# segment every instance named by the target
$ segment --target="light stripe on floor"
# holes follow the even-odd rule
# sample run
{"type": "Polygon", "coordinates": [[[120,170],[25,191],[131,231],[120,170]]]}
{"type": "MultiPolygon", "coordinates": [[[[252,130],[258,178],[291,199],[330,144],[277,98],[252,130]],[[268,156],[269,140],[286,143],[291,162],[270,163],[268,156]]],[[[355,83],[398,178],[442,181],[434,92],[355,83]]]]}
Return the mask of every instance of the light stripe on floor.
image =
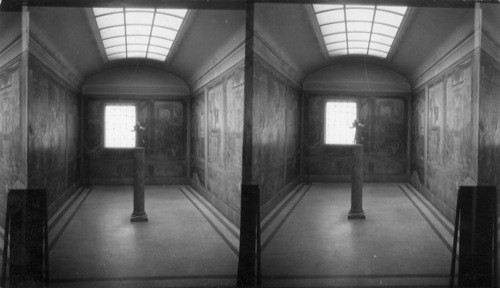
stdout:
{"type": "Polygon", "coordinates": [[[414,191],[412,191],[407,187],[403,185],[399,185],[400,188],[404,193],[410,201],[416,208],[439,238],[450,252],[452,252],[453,234],[450,234],[449,230],[438,220],[422,202],[419,198],[414,191]]]}
{"type": "Polygon", "coordinates": [[[212,212],[208,209],[206,205],[198,199],[193,194],[190,190],[185,187],[178,188],[195,207],[214,229],[217,233],[228,246],[234,253],[236,257],[238,257],[239,245],[239,241],[227,227],[222,224],[212,212]]]}
{"type": "Polygon", "coordinates": [[[49,251],[53,249],[57,242],[71,222],[80,208],[86,200],[90,194],[92,190],[92,188],[87,189],[85,194],[78,194],[79,203],[76,205],[72,205],[68,210],[62,217],[54,227],[53,230],[57,230],[57,232],[50,233],[51,232],[49,229],[49,251]]]}
{"type": "Polygon", "coordinates": [[[266,249],[269,244],[293,211],[307,193],[312,186],[308,185],[309,186],[303,186],[299,189],[297,193],[292,196],[292,200],[287,203],[287,204],[278,215],[270,224],[266,226],[266,230],[262,232],[261,237],[262,248],[261,249],[262,253],[266,249]]]}

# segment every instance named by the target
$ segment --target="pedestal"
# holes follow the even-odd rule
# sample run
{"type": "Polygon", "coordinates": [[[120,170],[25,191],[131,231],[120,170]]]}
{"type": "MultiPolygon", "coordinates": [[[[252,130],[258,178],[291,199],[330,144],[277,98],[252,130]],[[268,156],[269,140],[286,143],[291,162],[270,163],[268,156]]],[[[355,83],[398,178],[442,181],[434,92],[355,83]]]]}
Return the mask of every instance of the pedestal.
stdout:
{"type": "Polygon", "coordinates": [[[352,149],[353,165],[352,171],[351,188],[351,208],[348,214],[348,219],[365,219],[365,214],[362,207],[362,195],[363,173],[363,145],[354,145],[352,149]]]}
{"type": "Polygon", "coordinates": [[[134,177],[134,208],[133,212],[131,216],[131,222],[147,222],[148,218],[145,209],[145,155],[145,151],[144,147],[139,147],[134,149],[135,170],[134,177]]]}

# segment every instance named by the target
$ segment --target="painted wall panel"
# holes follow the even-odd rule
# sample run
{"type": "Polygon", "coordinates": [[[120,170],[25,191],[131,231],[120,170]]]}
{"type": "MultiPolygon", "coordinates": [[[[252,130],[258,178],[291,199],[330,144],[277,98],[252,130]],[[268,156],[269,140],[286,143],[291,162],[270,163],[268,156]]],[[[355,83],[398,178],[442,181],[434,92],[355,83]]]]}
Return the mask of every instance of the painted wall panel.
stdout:
{"type": "Polygon", "coordinates": [[[425,90],[421,90],[421,91],[413,96],[412,101],[412,117],[411,121],[412,125],[411,130],[411,164],[410,173],[412,177],[416,179],[422,186],[425,182],[425,136],[426,132],[425,109],[425,90]]]}
{"type": "Polygon", "coordinates": [[[263,211],[263,217],[286,196],[292,187],[288,184],[292,184],[300,178],[301,116],[301,91],[294,86],[291,80],[287,78],[275,67],[271,65],[263,58],[256,56],[254,64],[253,117],[252,177],[254,183],[258,184],[261,194],[261,204],[263,211]]]}
{"type": "Polygon", "coordinates": [[[21,118],[25,114],[21,108],[20,98],[21,70],[21,61],[16,62],[0,69],[0,226],[4,227],[5,219],[5,212],[8,189],[17,187],[22,188],[27,182],[26,177],[25,156],[23,156],[22,150],[25,146],[21,141],[21,118]]]}
{"type": "Polygon", "coordinates": [[[474,119],[475,115],[473,91],[473,58],[465,58],[442,74],[435,77],[421,90],[413,96],[412,107],[412,159],[411,167],[414,183],[445,216],[452,222],[456,204],[458,189],[460,185],[477,185],[477,162],[478,152],[474,137],[474,119]],[[427,137],[427,151],[421,142],[427,137]]]}
{"type": "Polygon", "coordinates": [[[480,185],[495,185],[500,192],[500,62],[483,52],[481,56],[481,88],[479,106],[480,111],[479,120],[479,165],[478,176],[480,185]]]}
{"type": "Polygon", "coordinates": [[[243,62],[217,77],[193,94],[191,100],[191,180],[196,189],[235,224],[239,225],[240,198],[241,185],[243,137],[243,112],[244,74],[243,62]]]}
{"type": "Polygon", "coordinates": [[[203,187],[205,187],[205,156],[206,122],[205,99],[205,94],[202,92],[195,95],[191,100],[191,171],[190,176],[193,181],[203,187]]]}
{"type": "Polygon", "coordinates": [[[80,183],[80,171],[79,162],[81,158],[80,153],[80,95],[69,88],[70,85],[59,78],[46,66],[34,57],[30,57],[29,66],[28,119],[28,187],[47,189],[49,205],[63,199],[68,189],[80,183]]]}
{"type": "Polygon", "coordinates": [[[300,153],[301,137],[301,111],[300,107],[301,103],[301,94],[299,90],[288,85],[285,99],[286,101],[286,146],[286,184],[288,184],[300,176],[300,167],[301,157],[300,153]]]}

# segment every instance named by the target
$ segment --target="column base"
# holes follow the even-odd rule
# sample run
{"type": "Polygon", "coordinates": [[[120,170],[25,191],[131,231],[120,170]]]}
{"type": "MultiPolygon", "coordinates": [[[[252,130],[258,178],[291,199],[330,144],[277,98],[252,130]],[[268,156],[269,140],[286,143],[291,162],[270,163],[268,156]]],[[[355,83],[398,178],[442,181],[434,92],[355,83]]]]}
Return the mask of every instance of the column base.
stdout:
{"type": "Polygon", "coordinates": [[[131,222],[148,222],[148,218],[147,214],[140,215],[136,215],[132,214],[131,217],[131,222]]]}
{"type": "Polygon", "coordinates": [[[348,215],[348,219],[350,220],[363,219],[363,220],[365,219],[365,215],[364,211],[359,212],[355,212],[349,211],[348,215]]]}

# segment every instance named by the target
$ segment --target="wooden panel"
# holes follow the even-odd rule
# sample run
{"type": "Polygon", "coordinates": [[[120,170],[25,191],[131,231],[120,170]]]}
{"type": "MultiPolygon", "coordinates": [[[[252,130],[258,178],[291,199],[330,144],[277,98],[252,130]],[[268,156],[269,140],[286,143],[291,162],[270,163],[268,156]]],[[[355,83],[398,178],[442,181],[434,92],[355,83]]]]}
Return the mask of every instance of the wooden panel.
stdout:
{"type": "Polygon", "coordinates": [[[197,183],[203,187],[205,187],[205,152],[206,124],[205,99],[203,91],[194,96],[191,100],[191,170],[190,177],[197,183]]]}
{"type": "Polygon", "coordinates": [[[23,154],[21,150],[24,146],[21,140],[21,120],[22,112],[20,108],[20,63],[18,62],[9,67],[0,71],[0,204],[0,224],[3,228],[5,221],[5,212],[7,200],[7,187],[13,187],[18,182],[26,179],[26,171],[23,172],[23,162],[27,160],[23,158],[23,154]]]}
{"type": "Polygon", "coordinates": [[[425,163],[425,128],[425,90],[423,90],[413,96],[412,101],[412,114],[411,141],[411,172],[412,177],[418,177],[418,181],[422,184],[426,183],[425,182],[425,173],[424,169],[425,163]]]}
{"type": "Polygon", "coordinates": [[[31,188],[42,188],[47,190],[48,196],[48,203],[52,203],[62,195],[68,186],[66,176],[66,151],[67,147],[66,138],[66,84],[56,77],[44,66],[32,56],[29,67],[30,72],[28,102],[28,111],[29,115],[28,120],[28,169],[29,173],[28,186],[31,188]]]}

